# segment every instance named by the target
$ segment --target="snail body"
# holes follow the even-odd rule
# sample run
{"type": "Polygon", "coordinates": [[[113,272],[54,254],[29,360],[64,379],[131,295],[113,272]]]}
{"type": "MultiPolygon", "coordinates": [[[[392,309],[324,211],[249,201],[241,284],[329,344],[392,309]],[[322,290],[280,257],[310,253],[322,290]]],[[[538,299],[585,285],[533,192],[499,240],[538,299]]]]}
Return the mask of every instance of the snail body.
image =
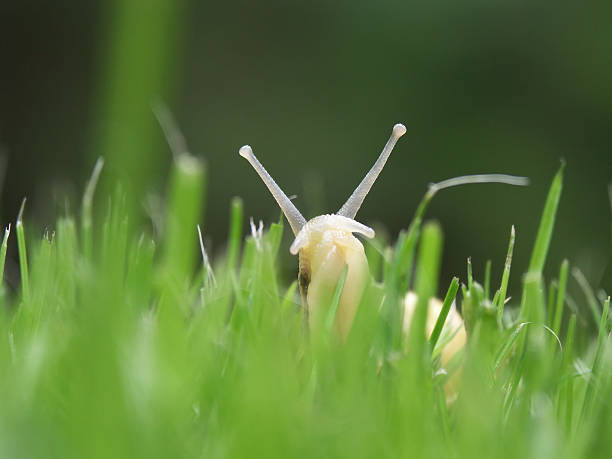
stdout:
{"type": "Polygon", "coordinates": [[[370,275],[363,245],[352,233],[359,233],[370,238],[374,236],[374,230],[349,218],[338,215],[322,215],[309,220],[298,234],[290,249],[292,254],[299,254],[299,264],[298,283],[306,316],[311,329],[317,329],[323,322],[327,314],[325,306],[331,304],[338,280],[346,265],[347,269],[345,285],[340,298],[334,324],[335,332],[344,339],[348,335],[357,309],[370,275]]]}

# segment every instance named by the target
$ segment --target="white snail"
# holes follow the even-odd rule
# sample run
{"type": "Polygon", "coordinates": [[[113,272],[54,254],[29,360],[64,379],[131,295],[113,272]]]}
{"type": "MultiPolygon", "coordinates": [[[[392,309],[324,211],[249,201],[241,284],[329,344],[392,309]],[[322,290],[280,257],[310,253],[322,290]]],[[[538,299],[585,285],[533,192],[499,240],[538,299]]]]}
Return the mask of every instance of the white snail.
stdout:
{"type": "Polygon", "coordinates": [[[249,161],[271,192],[289,222],[296,238],[290,248],[291,254],[299,254],[299,267],[298,282],[304,308],[311,329],[317,328],[325,316],[338,281],[346,265],[347,275],[334,322],[334,329],[342,338],[346,338],[351,327],[356,310],[370,275],[363,245],[352,233],[359,233],[368,238],[374,237],[374,230],[354,220],[358,210],[385,164],[397,141],[406,131],[405,125],[397,124],[393,127],[392,133],[377,161],[347,201],[336,214],[322,215],[307,221],[256,158],[250,146],[246,145],[239,149],[239,154],[249,161]]]}
{"type": "MultiPolygon", "coordinates": [[[[246,145],[239,149],[239,154],[250,162],[270,191],[285,215],[295,235],[295,239],[290,248],[291,253],[299,255],[299,267],[298,282],[305,312],[311,329],[316,329],[325,320],[338,280],[347,266],[347,274],[333,325],[336,333],[344,340],[348,335],[358,306],[370,276],[368,265],[363,246],[353,233],[358,233],[369,238],[374,238],[374,230],[354,220],[357,213],[369,191],[383,168],[397,141],[407,131],[403,124],[396,124],[393,128],[391,135],[376,162],[346,202],[336,214],[322,215],[307,221],[256,158],[250,146],[246,145]]],[[[465,334],[460,316],[454,309],[449,317],[454,323],[458,321],[461,331],[450,343],[461,346],[465,339],[465,334]]],[[[404,300],[405,314],[404,329],[410,320],[416,302],[414,294],[408,294],[404,300]]],[[[440,307],[429,307],[428,325],[435,322],[440,311],[440,307]]],[[[448,355],[443,353],[442,360],[446,362],[448,355]]],[[[428,335],[434,328],[428,326],[428,335]]]]}

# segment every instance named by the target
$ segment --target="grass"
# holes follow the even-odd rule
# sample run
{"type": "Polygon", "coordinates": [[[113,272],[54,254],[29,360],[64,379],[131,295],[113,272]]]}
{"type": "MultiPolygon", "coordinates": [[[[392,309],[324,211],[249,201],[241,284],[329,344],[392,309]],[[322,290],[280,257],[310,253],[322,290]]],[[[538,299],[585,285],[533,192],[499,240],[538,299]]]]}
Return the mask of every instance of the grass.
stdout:
{"type": "MultiPolygon", "coordinates": [[[[305,332],[295,281],[286,286],[277,276],[277,256],[285,228],[282,220],[243,238],[244,212],[240,199],[232,201],[226,254],[209,261],[202,236],[198,239],[206,176],[204,165],[187,154],[176,159],[171,177],[163,235],[157,240],[133,226],[121,191],[116,192],[104,218],[92,218],[94,189],[102,167],[99,162],[84,195],[80,224],[73,215],[59,219],[54,233],[38,238],[24,231],[22,211],[15,225],[22,278],[21,288],[13,294],[2,289],[0,321],[0,457],[282,457],[293,456],[354,457],[609,457],[612,449],[612,365],[610,349],[609,298],[601,302],[578,272],[574,271],[587,300],[580,310],[598,314],[595,337],[566,309],[569,262],[562,262],[558,279],[545,283],[543,273],[563,183],[563,169],[559,170],[550,189],[521,292],[510,292],[520,303],[506,302],[516,232],[513,227],[500,286],[491,279],[488,261],[483,285],[470,275],[440,288],[448,293],[431,339],[424,334],[427,298],[437,293],[444,232],[436,223],[422,223],[429,202],[440,188],[430,188],[409,227],[391,248],[378,241],[365,250],[383,281],[369,284],[346,342],[338,343],[330,329],[346,275],[341,276],[322,338],[305,332]],[[441,371],[438,352],[441,328],[455,297],[462,309],[469,339],[459,361],[441,371]],[[414,288],[420,297],[408,336],[402,334],[400,300],[409,288],[414,288]],[[447,403],[443,384],[461,367],[458,399],[447,403]]],[[[3,268],[10,231],[6,230],[0,257],[3,268]]]]}

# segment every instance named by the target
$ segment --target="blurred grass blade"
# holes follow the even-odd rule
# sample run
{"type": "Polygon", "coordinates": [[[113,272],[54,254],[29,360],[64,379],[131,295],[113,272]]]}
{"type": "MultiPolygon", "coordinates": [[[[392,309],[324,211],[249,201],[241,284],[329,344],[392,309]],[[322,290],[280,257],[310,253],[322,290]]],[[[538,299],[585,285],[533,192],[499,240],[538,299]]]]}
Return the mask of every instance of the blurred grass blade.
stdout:
{"type": "Polygon", "coordinates": [[[175,162],[182,154],[190,154],[185,139],[176,122],[176,121],[167,105],[163,101],[159,100],[151,105],[155,115],[167,141],[175,162]]]}
{"type": "Polygon", "coordinates": [[[205,277],[204,281],[205,285],[209,285],[216,288],[216,279],[205,248],[200,226],[198,223],[197,228],[198,236],[202,257],[203,268],[205,273],[205,277]]]}
{"type": "Polygon", "coordinates": [[[473,279],[472,266],[471,257],[468,257],[467,262],[467,272],[468,288],[470,291],[473,287],[473,279]]]}
{"type": "Polygon", "coordinates": [[[593,317],[594,323],[598,325],[601,315],[601,310],[596,297],[589,283],[580,269],[575,266],[572,270],[572,274],[575,279],[578,283],[587,301],[587,305],[588,305],[593,317]]]}
{"type": "Polygon", "coordinates": [[[82,200],[82,231],[82,248],[84,255],[87,259],[91,259],[92,255],[93,240],[92,229],[92,211],[94,194],[104,165],[104,161],[103,157],[99,157],[96,162],[90,178],[87,183],[82,200]]]}
{"type": "MultiPolygon", "coordinates": [[[[436,295],[442,248],[442,233],[438,225],[434,223],[424,224],[419,250],[419,262],[416,275],[415,288],[418,299],[416,307],[413,314],[408,338],[409,342],[409,351],[415,360],[415,364],[422,366],[428,362],[427,353],[426,324],[429,299],[436,295]]],[[[421,371],[426,371],[426,368],[421,368],[421,371]]]]}
{"type": "Polygon", "coordinates": [[[22,295],[24,301],[28,302],[30,297],[28,261],[27,256],[25,234],[23,224],[23,214],[26,202],[26,198],[24,198],[21,205],[18,215],[15,227],[17,236],[19,257],[19,261],[21,277],[22,295]]]}
{"type": "Polygon", "coordinates": [[[490,300],[490,290],[491,274],[491,270],[492,262],[489,258],[486,263],[485,268],[484,292],[485,298],[486,300],[490,300]]]}
{"type": "Polygon", "coordinates": [[[11,229],[11,225],[10,222],[8,226],[5,230],[4,235],[0,249],[0,291],[3,287],[3,284],[5,267],[6,257],[8,246],[8,240],[10,235],[11,229]]]}
{"type": "Polygon", "coordinates": [[[243,204],[242,199],[238,197],[234,197],[231,202],[229,238],[228,242],[227,259],[228,270],[231,272],[235,270],[238,260],[241,245],[243,222],[243,204]]]}
{"type": "Polygon", "coordinates": [[[608,297],[605,302],[602,314],[600,320],[595,353],[593,360],[582,407],[581,420],[587,420],[585,419],[592,407],[592,403],[598,383],[598,379],[600,376],[600,371],[602,355],[605,350],[606,343],[609,333],[608,322],[608,318],[610,303],[610,297],[608,297]]]}
{"type": "Polygon", "coordinates": [[[113,1],[104,3],[101,16],[108,20],[101,22],[103,33],[99,41],[102,45],[102,62],[100,68],[98,112],[100,123],[99,141],[95,153],[106,157],[109,174],[103,184],[105,193],[112,189],[117,181],[125,187],[127,199],[126,203],[129,213],[138,215],[145,193],[152,179],[156,178],[166,165],[159,154],[161,150],[156,143],[156,124],[150,108],[152,100],[165,98],[171,88],[178,66],[176,48],[177,40],[186,29],[179,19],[187,4],[182,0],[153,0],[145,2],[135,1],[113,1]]]}
{"type": "Polygon", "coordinates": [[[546,311],[547,313],[546,323],[550,327],[552,327],[554,318],[556,300],[557,288],[557,282],[554,280],[548,284],[547,301],[546,311]]]}
{"type": "Polygon", "coordinates": [[[572,426],[574,402],[574,389],[573,378],[570,373],[574,356],[574,344],[576,324],[576,315],[572,314],[569,320],[565,343],[561,368],[562,374],[564,374],[566,379],[564,385],[562,385],[559,391],[560,392],[558,412],[565,411],[563,423],[567,433],[571,432],[572,426]]]}
{"type": "Polygon", "coordinates": [[[565,302],[565,298],[567,285],[568,274],[569,264],[568,260],[564,260],[561,265],[559,275],[558,287],[555,308],[554,316],[552,324],[552,328],[554,332],[558,335],[560,335],[560,331],[563,314],[563,307],[565,302]]]}
{"type": "Polygon", "coordinates": [[[163,248],[164,271],[166,276],[176,280],[189,278],[195,269],[197,240],[195,231],[203,211],[203,206],[205,183],[205,168],[201,161],[191,155],[180,155],[173,165],[169,189],[169,199],[167,211],[167,217],[163,248]]]}

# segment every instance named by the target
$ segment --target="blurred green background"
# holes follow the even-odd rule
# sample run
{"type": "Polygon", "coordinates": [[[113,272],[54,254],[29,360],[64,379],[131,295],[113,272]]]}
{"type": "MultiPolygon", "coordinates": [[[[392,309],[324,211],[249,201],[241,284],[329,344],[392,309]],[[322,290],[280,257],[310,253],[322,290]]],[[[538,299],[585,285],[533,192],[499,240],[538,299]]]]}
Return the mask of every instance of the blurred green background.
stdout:
{"type": "MultiPolygon", "coordinates": [[[[257,156],[307,217],[337,210],[375,160],[396,121],[409,128],[357,217],[363,223],[385,225],[391,240],[406,227],[428,183],[463,174],[498,172],[529,176],[533,184],[527,188],[480,184],[440,192],[427,214],[443,224],[445,239],[442,286],[455,274],[464,278],[466,257],[472,256],[476,276],[482,278],[486,258],[493,258],[493,276],[500,276],[511,224],[517,225],[516,272],[524,272],[548,186],[562,158],[567,161],[566,183],[548,265],[555,271],[564,256],[581,269],[594,286],[612,290],[610,205],[606,187],[612,179],[612,2],[604,1],[563,3],[507,1],[365,2],[231,1],[210,3],[187,0],[41,2],[23,0],[0,4],[0,148],[6,161],[6,176],[2,189],[2,225],[14,220],[22,197],[28,195],[28,219],[44,230],[69,206],[72,212],[97,155],[106,157],[104,177],[107,189],[120,177],[143,218],[163,194],[172,156],[150,107],[163,100],[173,112],[192,153],[206,159],[209,173],[206,215],[203,227],[214,253],[222,248],[226,235],[230,197],[243,196],[246,214],[269,223],[279,217],[277,206],[249,165],[236,154],[240,145],[251,143],[257,156]]],[[[286,250],[287,277],[292,276],[296,266],[286,250]]]]}

